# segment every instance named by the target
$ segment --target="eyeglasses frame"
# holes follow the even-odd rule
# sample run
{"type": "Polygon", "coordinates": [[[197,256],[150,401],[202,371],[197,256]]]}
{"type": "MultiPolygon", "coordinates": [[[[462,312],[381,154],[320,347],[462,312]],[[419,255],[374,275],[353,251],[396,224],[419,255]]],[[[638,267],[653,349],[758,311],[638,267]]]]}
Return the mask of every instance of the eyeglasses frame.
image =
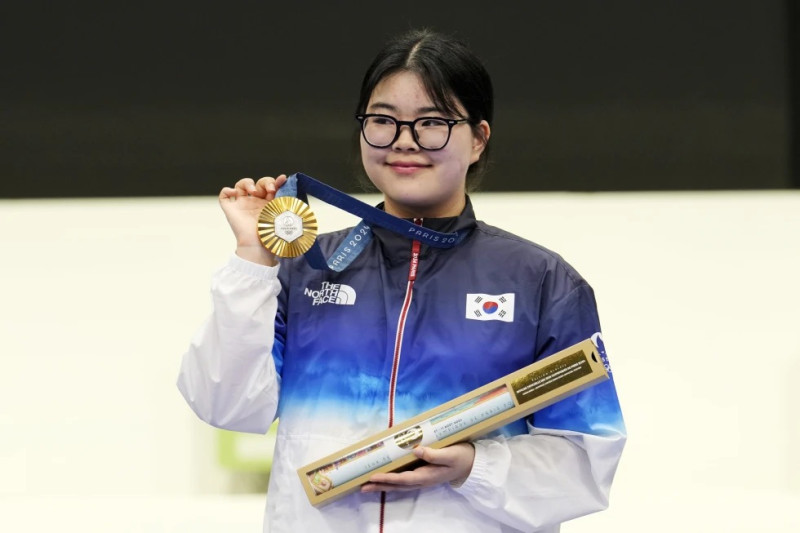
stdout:
{"type": "Polygon", "coordinates": [[[402,126],[408,126],[414,141],[421,149],[428,151],[436,151],[444,149],[447,145],[451,137],[453,127],[460,123],[470,122],[468,118],[457,119],[453,119],[431,116],[420,117],[412,121],[401,121],[390,115],[375,113],[366,113],[364,114],[356,114],[355,117],[359,122],[362,136],[367,144],[375,148],[387,148],[396,142],[400,135],[402,126]],[[438,148],[427,148],[421,145],[419,141],[415,126],[417,122],[430,119],[441,120],[448,124],[448,135],[443,145],[438,148]],[[364,130],[366,119],[372,117],[380,117],[389,119],[395,122],[396,126],[396,133],[390,143],[381,146],[373,144],[368,141],[364,130]]]}

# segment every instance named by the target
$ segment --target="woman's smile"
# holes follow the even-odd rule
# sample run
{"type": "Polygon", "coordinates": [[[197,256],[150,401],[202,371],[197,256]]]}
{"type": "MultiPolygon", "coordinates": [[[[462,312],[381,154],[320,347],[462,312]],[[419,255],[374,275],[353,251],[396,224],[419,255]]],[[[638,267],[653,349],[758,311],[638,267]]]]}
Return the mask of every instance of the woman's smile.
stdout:
{"type": "Polygon", "coordinates": [[[411,175],[418,174],[419,172],[432,166],[427,163],[412,161],[387,161],[387,165],[395,172],[402,175],[411,175]]]}

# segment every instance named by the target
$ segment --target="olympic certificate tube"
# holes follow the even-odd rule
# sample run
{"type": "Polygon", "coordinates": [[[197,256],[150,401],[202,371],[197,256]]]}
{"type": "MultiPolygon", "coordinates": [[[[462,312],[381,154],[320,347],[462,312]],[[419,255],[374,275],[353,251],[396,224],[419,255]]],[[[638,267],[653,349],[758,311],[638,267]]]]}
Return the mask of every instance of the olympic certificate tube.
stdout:
{"type": "Polygon", "coordinates": [[[350,454],[307,473],[308,480],[316,493],[321,494],[409,454],[416,446],[434,443],[516,406],[507,386],[503,385],[470,400],[464,402],[434,417],[429,418],[417,425],[394,434],[360,449],[350,454]]]}

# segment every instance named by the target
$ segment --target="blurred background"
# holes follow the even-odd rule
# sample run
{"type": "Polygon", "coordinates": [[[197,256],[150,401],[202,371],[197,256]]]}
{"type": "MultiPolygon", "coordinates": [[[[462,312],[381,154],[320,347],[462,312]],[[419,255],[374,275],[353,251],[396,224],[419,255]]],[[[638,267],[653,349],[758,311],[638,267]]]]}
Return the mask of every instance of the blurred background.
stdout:
{"type": "MultiPolygon", "coordinates": [[[[380,198],[359,188],[353,113],[362,74],[385,38],[421,25],[460,36],[483,58],[495,81],[496,103],[491,166],[473,202],[480,218],[560,252],[594,287],[630,437],[616,480],[610,510],[565,524],[562,532],[800,531],[800,440],[797,325],[800,321],[800,180],[798,176],[798,12],[791,0],[460,2],[352,3],[194,2],[3,2],[0,6],[0,338],[0,522],[2,531],[249,532],[260,530],[269,471],[272,438],[217,431],[196,419],[174,387],[181,355],[210,308],[209,278],[234,249],[231,235],[215,200],[219,189],[241,177],[301,171],[374,203],[380,198]]],[[[351,217],[311,198],[323,231],[353,225],[351,217]]]]}
{"type": "Polygon", "coordinates": [[[798,92],[797,12],[791,0],[706,0],[663,2],[573,0],[562,2],[405,2],[402,7],[373,2],[97,2],[58,3],[8,0],[0,8],[2,68],[0,143],[3,177],[0,197],[42,197],[148,196],[214,194],[223,184],[244,176],[301,171],[348,191],[357,191],[358,164],[353,160],[354,110],[361,79],[374,54],[387,38],[410,28],[425,26],[462,37],[483,59],[495,82],[497,108],[493,129],[493,166],[483,185],[486,191],[549,190],[615,191],[646,190],[786,189],[800,186],[792,154],[797,152],[795,100],[798,92]]]}

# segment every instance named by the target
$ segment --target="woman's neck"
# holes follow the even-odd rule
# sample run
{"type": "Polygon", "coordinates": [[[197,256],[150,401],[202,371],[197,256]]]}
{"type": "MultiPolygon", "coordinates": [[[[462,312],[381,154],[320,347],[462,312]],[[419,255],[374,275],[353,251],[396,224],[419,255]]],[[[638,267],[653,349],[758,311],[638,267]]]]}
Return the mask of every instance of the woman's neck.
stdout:
{"type": "Polygon", "coordinates": [[[384,197],[384,210],[388,213],[398,217],[406,219],[425,218],[439,218],[454,217],[460,215],[466,204],[466,196],[462,196],[457,199],[449,203],[427,206],[409,206],[395,202],[388,198],[384,197]]]}

